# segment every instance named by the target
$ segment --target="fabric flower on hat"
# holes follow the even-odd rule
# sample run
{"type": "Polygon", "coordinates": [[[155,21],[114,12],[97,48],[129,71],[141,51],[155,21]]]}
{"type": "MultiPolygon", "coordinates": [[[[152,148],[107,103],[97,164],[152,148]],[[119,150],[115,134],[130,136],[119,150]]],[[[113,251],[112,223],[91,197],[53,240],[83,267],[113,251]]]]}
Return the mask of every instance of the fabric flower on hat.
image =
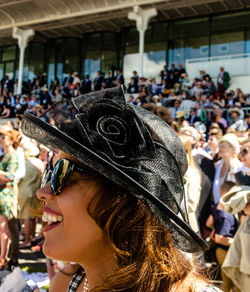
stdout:
{"type": "Polygon", "coordinates": [[[104,97],[96,101],[93,99],[92,107],[88,110],[83,106],[79,107],[79,112],[76,116],[76,118],[79,122],[79,127],[81,131],[85,136],[84,141],[88,140],[90,145],[94,151],[101,152],[100,154],[106,156],[109,160],[114,161],[119,164],[121,163],[124,165],[131,162],[131,160],[154,158],[155,147],[150,134],[148,130],[134,112],[132,108],[128,106],[123,100],[112,100],[104,97]]]}

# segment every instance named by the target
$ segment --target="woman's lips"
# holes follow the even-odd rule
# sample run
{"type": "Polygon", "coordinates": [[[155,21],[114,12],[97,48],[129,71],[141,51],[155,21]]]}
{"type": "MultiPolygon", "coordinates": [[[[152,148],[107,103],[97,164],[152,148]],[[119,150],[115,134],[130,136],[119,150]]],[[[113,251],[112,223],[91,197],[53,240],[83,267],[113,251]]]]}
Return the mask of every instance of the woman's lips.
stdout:
{"type": "Polygon", "coordinates": [[[58,226],[61,222],[57,222],[55,223],[54,221],[53,223],[44,227],[43,228],[43,232],[45,233],[51,230],[52,229],[53,229],[58,226]]]}
{"type": "Polygon", "coordinates": [[[51,209],[46,206],[43,208],[43,212],[49,213],[59,216],[57,215],[62,216],[61,214],[51,209]]]}

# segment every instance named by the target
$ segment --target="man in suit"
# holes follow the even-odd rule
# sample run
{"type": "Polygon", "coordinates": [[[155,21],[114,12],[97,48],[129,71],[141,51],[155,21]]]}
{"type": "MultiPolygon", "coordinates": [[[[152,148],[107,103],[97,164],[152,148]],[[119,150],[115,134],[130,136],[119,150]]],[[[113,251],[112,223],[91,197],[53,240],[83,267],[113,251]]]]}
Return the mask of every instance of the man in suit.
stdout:
{"type": "Polygon", "coordinates": [[[94,90],[97,91],[101,89],[103,80],[103,75],[102,77],[101,71],[97,71],[96,78],[95,76],[94,83],[94,90]]]}
{"type": "Polygon", "coordinates": [[[134,83],[137,85],[139,81],[139,77],[137,73],[138,72],[134,70],[133,73],[132,79],[133,78],[134,79],[134,83]]]}
{"type": "Polygon", "coordinates": [[[190,114],[188,120],[190,125],[192,125],[196,122],[201,120],[200,119],[196,114],[196,108],[192,107],[190,109],[190,114]]]}
{"type": "Polygon", "coordinates": [[[116,74],[115,80],[118,86],[118,83],[120,85],[124,85],[124,78],[122,74],[121,75],[121,71],[119,68],[117,71],[117,76],[116,74]]]}
{"type": "Polygon", "coordinates": [[[139,89],[138,86],[133,77],[130,79],[130,83],[129,83],[127,92],[131,94],[133,94],[138,93],[139,89]]]}
{"type": "Polygon", "coordinates": [[[168,78],[168,72],[166,64],[165,66],[164,64],[163,69],[160,73],[161,79],[162,81],[164,79],[166,82],[168,78]]]}
{"type": "Polygon", "coordinates": [[[224,96],[225,91],[229,88],[230,84],[230,78],[231,80],[229,73],[224,71],[224,67],[220,67],[220,72],[217,79],[218,88],[218,92],[219,96],[223,98],[224,96]]]}
{"type": "Polygon", "coordinates": [[[178,66],[179,76],[180,78],[181,74],[186,73],[186,71],[184,67],[183,68],[183,64],[179,64],[178,66]]]}
{"type": "Polygon", "coordinates": [[[90,75],[86,74],[84,79],[82,83],[82,91],[81,89],[82,94],[88,93],[91,92],[91,79],[90,81],[89,76],[90,75]]]}
{"type": "Polygon", "coordinates": [[[169,81],[168,82],[170,86],[170,88],[173,88],[174,84],[178,82],[179,78],[179,71],[175,66],[175,64],[171,64],[171,68],[168,72],[169,77],[169,81]]]}
{"type": "Polygon", "coordinates": [[[73,83],[74,77],[72,76],[72,72],[69,72],[68,77],[65,78],[63,82],[63,85],[68,88],[69,88],[72,83],[73,83]]]}
{"type": "Polygon", "coordinates": [[[107,72],[106,75],[105,79],[104,77],[105,88],[111,88],[112,86],[113,81],[111,76],[110,72],[107,72]]]}

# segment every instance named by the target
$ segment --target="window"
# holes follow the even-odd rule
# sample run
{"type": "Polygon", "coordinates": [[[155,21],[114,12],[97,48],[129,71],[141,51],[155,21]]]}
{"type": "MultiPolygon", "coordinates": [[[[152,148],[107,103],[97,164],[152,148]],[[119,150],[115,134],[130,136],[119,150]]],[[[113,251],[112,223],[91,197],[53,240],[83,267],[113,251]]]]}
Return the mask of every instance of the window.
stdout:
{"type": "Polygon", "coordinates": [[[241,32],[235,32],[220,34],[213,34],[211,37],[211,56],[220,56],[238,54],[244,53],[244,33],[243,31],[241,32]]]}
{"type": "Polygon", "coordinates": [[[4,76],[4,64],[2,63],[0,63],[0,79],[1,81],[4,76]]]}
{"type": "Polygon", "coordinates": [[[172,41],[169,42],[169,63],[175,63],[176,65],[180,63],[185,65],[186,60],[191,59],[208,57],[209,51],[208,40],[208,36],[203,36],[201,37],[197,37],[185,39],[176,40],[172,41]]]}
{"type": "Polygon", "coordinates": [[[79,40],[77,39],[70,38],[67,38],[63,39],[57,39],[55,43],[56,60],[57,66],[57,71],[56,73],[61,83],[66,77],[67,77],[69,72],[78,72],[78,74],[80,70],[79,47],[79,40]]]}
{"type": "Polygon", "coordinates": [[[84,74],[88,74],[89,75],[91,80],[95,79],[96,73],[96,72],[100,70],[101,68],[101,54],[100,50],[101,44],[101,35],[99,34],[92,34],[87,38],[86,43],[86,50],[84,64],[84,74]]]}
{"type": "Polygon", "coordinates": [[[16,58],[16,47],[15,45],[13,46],[3,47],[2,50],[2,61],[4,61],[15,60],[16,58]]]}
{"type": "Polygon", "coordinates": [[[250,19],[250,11],[242,11],[244,12],[239,12],[230,14],[226,14],[217,16],[214,16],[212,20],[212,24],[211,28],[212,32],[216,32],[230,30],[230,31],[243,29],[246,28],[250,28],[249,17],[250,19]]]}
{"type": "Polygon", "coordinates": [[[29,75],[28,79],[32,80],[37,76],[38,76],[44,73],[44,68],[45,50],[45,46],[44,44],[36,43],[31,43],[29,61],[29,75]]]}
{"type": "Polygon", "coordinates": [[[209,19],[206,17],[202,18],[176,21],[171,23],[170,28],[170,39],[175,39],[192,37],[197,36],[208,35],[209,33],[209,19]]]}
{"type": "MultiPolygon", "coordinates": [[[[144,65],[143,67],[144,69],[144,75],[148,77],[153,77],[159,75],[160,71],[165,64],[166,62],[166,43],[164,42],[161,42],[157,43],[145,44],[144,57],[143,61],[144,65]]],[[[126,48],[126,52],[124,58],[124,75],[126,79],[129,79],[132,75],[133,70],[138,70],[139,66],[139,55],[138,50],[136,51],[135,52],[136,48],[135,46],[128,48],[126,48]]]]}

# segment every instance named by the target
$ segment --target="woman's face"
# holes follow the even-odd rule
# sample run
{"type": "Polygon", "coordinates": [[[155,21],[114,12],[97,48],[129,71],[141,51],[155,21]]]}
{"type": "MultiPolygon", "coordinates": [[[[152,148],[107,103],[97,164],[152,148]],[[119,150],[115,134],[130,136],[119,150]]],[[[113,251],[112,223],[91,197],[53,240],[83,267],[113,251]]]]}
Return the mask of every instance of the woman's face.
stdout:
{"type": "MultiPolygon", "coordinates": [[[[96,223],[94,219],[90,217],[87,211],[87,207],[90,201],[93,197],[100,189],[100,180],[97,178],[90,178],[81,173],[72,171],[67,183],[61,194],[55,197],[51,191],[50,182],[37,192],[37,197],[44,202],[43,216],[50,216],[57,215],[62,217],[62,221],[44,228],[45,241],[43,248],[45,254],[49,257],[60,260],[67,261],[71,261],[86,264],[89,262],[98,262],[105,255],[111,256],[114,254],[110,244],[106,239],[102,230],[96,223]]],[[[72,158],[63,152],[59,152],[54,159],[53,164],[58,160],[64,158],[72,160],[72,158]]]]}
{"type": "Polygon", "coordinates": [[[12,145],[12,142],[10,137],[6,134],[2,134],[0,137],[1,147],[4,148],[5,148],[12,145]]]}
{"type": "Polygon", "coordinates": [[[218,153],[220,158],[225,159],[223,160],[228,159],[232,159],[235,152],[234,149],[229,143],[225,142],[221,142],[220,144],[219,142],[219,151],[218,153]]]}
{"type": "Polygon", "coordinates": [[[217,150],[218,146],[218,140],[214,135],[210,135],[208,140],[207,147],[213,151],[217,150]]]}

